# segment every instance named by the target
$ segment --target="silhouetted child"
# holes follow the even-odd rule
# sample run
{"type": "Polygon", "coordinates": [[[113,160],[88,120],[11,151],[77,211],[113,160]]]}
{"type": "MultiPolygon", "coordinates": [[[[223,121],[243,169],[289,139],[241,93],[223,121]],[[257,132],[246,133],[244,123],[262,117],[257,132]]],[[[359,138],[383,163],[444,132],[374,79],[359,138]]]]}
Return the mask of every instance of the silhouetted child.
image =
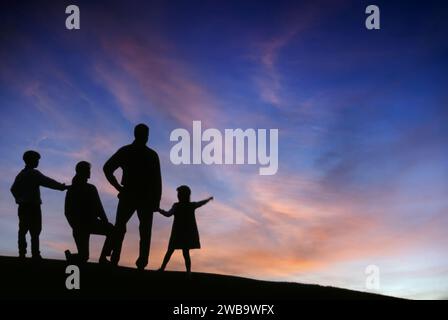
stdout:
{"type": "Polygon", "coordinates": [[[166,252],[160,271],[164,271],[175,249],[182,249],[188,277],[191,273],[191,261],[189,251],[191,249],[199,249],[200,245],[199,234],[195,217],[195,210],[209,202],[213,197],[197,202],[190,202],[191,189],[187,186],[184,185],[177,188],[179,202],[173,204],[172,208],[168,212],[161,209],[157,211],[167,217],[174,215],[174,219],[167,252],[166,252]]]}
{"type": "Polygon", "coordinates": [[[19,258],[25,258],[27,249],[26,234],[30,231],[31,239],[31,249],[33,259],[41,259],[39,247],[39,237],[42,227],[41,201],[40,192],[40,186],[62,191],[68,189],[65,185],[43,175],[40,171],[36,170],[39,164],[40,156],[36,151],[26,151],[23,156],[25,167],[17,176],[11,188],[12,193],[18,206],[19,227],[18,236],[19,258]]]}

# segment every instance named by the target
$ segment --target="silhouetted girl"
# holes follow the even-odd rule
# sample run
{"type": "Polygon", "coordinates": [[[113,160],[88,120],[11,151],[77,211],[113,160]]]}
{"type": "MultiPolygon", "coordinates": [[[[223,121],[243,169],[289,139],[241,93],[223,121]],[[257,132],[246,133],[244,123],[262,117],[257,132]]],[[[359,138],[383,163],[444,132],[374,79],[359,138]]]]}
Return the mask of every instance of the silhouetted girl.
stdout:
{"type": "Polygon", "coordinates": [[[209,202],[213,197],[197,202],[190,202],[191,189],[187,186],[184,185],[177,188],[179,202],[173,204],[172,208],[168,212],[161,209],[157,211],[167,217],[174,215],[174,219],[167,252],[166,252],[160,271],[164,271],[175,249],[182,249],[188,276],[190,276],[191,270],[191,261],[189,251],[191,249],[200,249],[200,244],[199,235],[195,217],[195,210],[209,202]]]}

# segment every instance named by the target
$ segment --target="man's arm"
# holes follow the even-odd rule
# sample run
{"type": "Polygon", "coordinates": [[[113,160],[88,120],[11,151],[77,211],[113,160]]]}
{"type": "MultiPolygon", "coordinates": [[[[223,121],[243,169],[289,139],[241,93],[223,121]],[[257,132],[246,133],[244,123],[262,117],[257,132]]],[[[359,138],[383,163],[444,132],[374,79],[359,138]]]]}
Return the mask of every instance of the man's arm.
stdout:
{"type": "Polygon", "coordinates": [[[37,176],[38,180],[38,184],[41,186],[52,189],[57,190],[63,191],[67,189],[67,186],[64,184],[58,182],[44,175],[38,171],[37,176]]]}
{"type": "Polygon", "coordinates": [[[120,149],[107,161],[103,167],[103,170],[107,180],[118,192],[122,191],[123,187],[118,181],[114,175],[114,173],[121,165],[121,149],[120,149]]]}
{"type": "Polygon", "coordinates": [[[159,207],[162,194],[162,180],[161,173],[160,162],[158,154],[155,151],[155,185],[156,183],[155,188],[157,203],[157,207],[159,207]]]}

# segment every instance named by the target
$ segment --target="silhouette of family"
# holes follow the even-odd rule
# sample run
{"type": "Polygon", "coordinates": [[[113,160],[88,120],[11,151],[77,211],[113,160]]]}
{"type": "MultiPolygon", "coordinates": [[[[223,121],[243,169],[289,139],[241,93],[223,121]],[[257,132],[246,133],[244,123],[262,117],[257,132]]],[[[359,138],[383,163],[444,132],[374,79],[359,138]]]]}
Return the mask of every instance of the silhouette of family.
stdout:
{"type": "Polygon", "coordinates": [[[149,258],[153,215],[155,211],[167,217],[174,216],[168,248],[159,271],[164,271],[175,249],[181,249],[185,260],[187,275],[191,274],[191,260],[189,250],[201,248],[195,214],[195,210],[209,202],[213,197],[197,202],[190,202],[191,189],[185,184],[177,188],[178,200],[168,212],[160,208],[162,192],[162,179],[158,154],[147,146],[149,135],[149,126],[139,123],[134,130],[134,141],[118,150],[104,165],[103,170],[107,180],[118,192],[118,203],[115,224],[110,223],[103,207],[97,188],[88,182],[91,176],[91,164],[86,161],[79,162],[75,168],[75,175],[70,186],[58,182],[46,176],[37,170],[41,156],[37,151],[26,151],[23,156],[25,167],[17,176],[11,188],[12,193],[18,206],[19,229],[18,234],[19,258],[25,259],[27,251],[26,233],[30,232],[32,260],[38,261],[42,259],[39,246],[39,238],[42,228],[42,220],[40,186],[66,192],[65,201],[65,215],[70,226],[77,249],[77,253],[65,252],[66,259],[71,263],[80,264],[89,261],[89,240],[91,234],[102,235],[106,237],[98,263],[117,266],[119,262],[127,223],[136,211],[139,221],[139,254],[136,265],[139,270],[145,269],[149,258]],[[122,169],[121,184],[115,177],[114,173],[118,168],[122,169]]]}

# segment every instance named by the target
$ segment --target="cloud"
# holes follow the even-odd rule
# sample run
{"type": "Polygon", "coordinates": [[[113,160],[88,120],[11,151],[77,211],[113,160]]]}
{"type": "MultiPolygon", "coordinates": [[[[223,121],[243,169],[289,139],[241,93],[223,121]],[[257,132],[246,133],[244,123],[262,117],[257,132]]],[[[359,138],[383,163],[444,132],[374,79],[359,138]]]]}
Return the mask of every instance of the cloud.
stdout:
{"type": "Polygon", "coordinates": [[[254,83],[258,89],[261,100],[280,110],[287,110],[292,108],[291,104],[297,105],[297,101],[292,101],[288,96],[288,91],[285,87],[284,82],[284,77],[288,70],[285,66],[285,60],[281,58],[283,51],[287,50],[289,46],[301,44],[305,46],[304,40],[304,36],[308,35],[311,29],[315,27],[321,21],[340,10],[345,6],[342,2],[332,3],[325,2],[320,5],[305,3],[293,5],[289,10],[282,15],[283,21],[275,28],[271,28],[277,31],[264,37],[264,40],[253,43],[254,53],[252,57],[258,63],[259,67],[253,78],[254,83]]]}
{"type": "Polygon", "coordinates": [[[113,96],[115,96],[124,115],[132,121],[136,121],[141,115],[151,116],[164,114],[178,125],[191,126],[192,120],[201,120],[212,125],[222,121],[226,116],[216,99],[210,94],[188,65],[177,58],[173,57],[173,47],[160,44],[160,39],[156,44],[149,41],[139,41],[115,34],[113,39],[107,36],[100,39],[105,53],[114,53],[108,57],[110,63],[106,64],[99,60],[94,69],[97,78],[113,96]]]}

